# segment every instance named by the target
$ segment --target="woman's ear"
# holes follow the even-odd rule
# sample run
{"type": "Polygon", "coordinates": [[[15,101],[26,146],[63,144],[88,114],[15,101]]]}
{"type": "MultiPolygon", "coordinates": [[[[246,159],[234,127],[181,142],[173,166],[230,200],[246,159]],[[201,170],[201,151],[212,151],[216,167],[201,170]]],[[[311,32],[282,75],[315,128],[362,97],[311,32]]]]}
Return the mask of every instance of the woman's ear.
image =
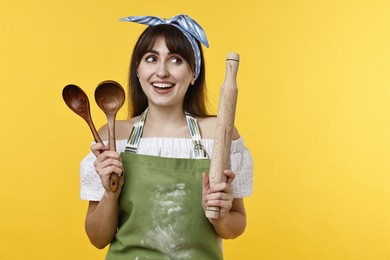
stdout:
{"type": "Polygon", "coordinates": [[[196,78],[195,80],[195,76],[194,76],[191,81],[191,85],[194,85],[196,78]]]}

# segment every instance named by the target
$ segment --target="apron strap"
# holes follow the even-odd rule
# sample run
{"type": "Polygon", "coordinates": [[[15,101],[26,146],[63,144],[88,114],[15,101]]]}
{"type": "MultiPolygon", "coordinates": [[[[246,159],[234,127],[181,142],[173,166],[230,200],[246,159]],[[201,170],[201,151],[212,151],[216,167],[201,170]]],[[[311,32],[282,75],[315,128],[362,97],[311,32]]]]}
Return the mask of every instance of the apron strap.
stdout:
{"type": "MultiPolygon", "coordinates": [[[[201,136],[199,127],[196,118],[189,113],[185,112],[186,119],[194,145],[195,159],[207,159],[209,158],[206,151],[201,143],[201,136]]],[[[127,141],[125,148],[125,152],[132,153],[136,153],[139,145],[143,130],[144,124],[146,120],[148,109],[148,107],[139,117],[136,122],[135,122],[130,135],[127,141]]]]}
{"type": "Polygon", "coordinates": [[[201,136],[199,127],[197,121],[197,119],[189,113],[185,112],[187,122],[194,145],[195,158],[198,159],[208,159],[208,156],[206,151],[201,143],[201,136]]]}
{"type": "Polygon", "coordinates": [[[134,153],[136,153],[142,135],[143,129],[144,124],[146,119],[148,108],[146,108],[146,109],[139,117],[136,122],[135,122],[130,135],[127,141],[127,143],[125,147],[125,152],[134,153]]]}

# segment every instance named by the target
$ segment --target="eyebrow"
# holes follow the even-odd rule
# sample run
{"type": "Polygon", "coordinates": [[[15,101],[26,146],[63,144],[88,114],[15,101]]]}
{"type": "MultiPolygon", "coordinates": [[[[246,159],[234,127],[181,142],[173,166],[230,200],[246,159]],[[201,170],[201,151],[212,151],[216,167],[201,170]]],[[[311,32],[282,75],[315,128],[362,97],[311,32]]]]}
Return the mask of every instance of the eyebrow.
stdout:
{"type": "MultiPolygon", "coordinates": [[[[157,54],[155,55],[159,55],[161,54],[157,51],[152,49],[148,50],[145,52],[145,54],[150,53],[157,54]]],[[[171,53],[169,50],[168,55],[171,55],[175,53],[171,53]]]]}
{"type": "Polygon", "coordinates": [[[160,52],[150,49],[152,50],[147,50],[146,53],[160,54],[158,53],[160,52]]]}

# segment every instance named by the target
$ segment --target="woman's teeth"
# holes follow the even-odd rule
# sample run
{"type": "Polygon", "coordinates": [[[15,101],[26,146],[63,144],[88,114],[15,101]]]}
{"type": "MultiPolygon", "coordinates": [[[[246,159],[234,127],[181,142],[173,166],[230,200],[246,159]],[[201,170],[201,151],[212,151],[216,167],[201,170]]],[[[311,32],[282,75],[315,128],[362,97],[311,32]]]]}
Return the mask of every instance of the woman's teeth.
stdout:
{"type": "Polygon", "coordinates": [[[173,84],[161,83],[153,83],[152,85],[155,87],[160,88],[164,88],[162,89],[166,88],[170,88],[173,87],[173,84]]]}

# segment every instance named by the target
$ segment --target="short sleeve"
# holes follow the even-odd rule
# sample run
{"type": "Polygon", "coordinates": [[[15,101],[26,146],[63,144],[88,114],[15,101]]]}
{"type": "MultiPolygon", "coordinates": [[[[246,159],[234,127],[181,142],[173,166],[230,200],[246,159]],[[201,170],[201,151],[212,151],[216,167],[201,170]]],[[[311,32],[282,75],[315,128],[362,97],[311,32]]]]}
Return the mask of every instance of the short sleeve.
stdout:
{"type": "Polygon", "coordinates": [[[231,145],[230,163],[231,169],[236,175],[231,185],[232,187],[233,196],[236,198],[241,198],[246,197],[252,195],[253,189],[253,159],[248,149],[245,147],[243,139],[241,137],[238,139],[233,141],[231,145]]]}
{"type": "Polygon", "coordinates": [[[104,189],[99,176],[95,170],[94,165],[93,165],[96,158],[94,154],[91,152],[80,162],[80,196],[82,200],[96,201],[100,201],[104,193],[104,189]]]}

